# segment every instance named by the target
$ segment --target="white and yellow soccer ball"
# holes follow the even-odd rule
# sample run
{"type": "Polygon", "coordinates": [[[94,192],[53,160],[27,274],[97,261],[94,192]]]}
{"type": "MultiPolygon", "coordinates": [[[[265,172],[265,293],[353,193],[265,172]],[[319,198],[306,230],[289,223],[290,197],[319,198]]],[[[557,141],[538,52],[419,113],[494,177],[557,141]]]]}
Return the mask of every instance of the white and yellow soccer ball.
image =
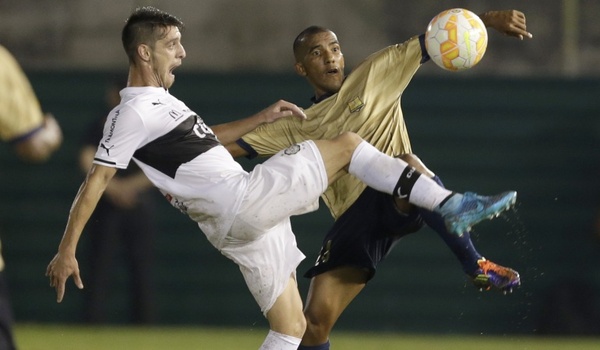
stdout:
{"type": "Polygon", "coordinates": [[[475,14],[469,10],[458,8],[442,11],[430,21],[425,34],[425,43],[427,51],[433,62],[444,69],[452,71],[458,71],[468,69],[476,65],[483,57],[487,48],[488,38],[486,27],[480,18],[475,14]]]}

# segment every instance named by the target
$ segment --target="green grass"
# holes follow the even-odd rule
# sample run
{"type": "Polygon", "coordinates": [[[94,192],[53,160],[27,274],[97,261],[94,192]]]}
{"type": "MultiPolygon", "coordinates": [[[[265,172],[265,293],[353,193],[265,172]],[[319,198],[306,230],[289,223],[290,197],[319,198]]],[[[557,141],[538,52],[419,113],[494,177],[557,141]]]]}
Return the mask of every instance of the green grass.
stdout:
{"type": "MultiPolygon", "coordinates": [[[[97,327],[73,325],[18,324],[14,330],[20,350],[81,350],[152,350],[156,349],[165,350],[223,350],[258,349],[267,331],[266,329],[235,329],[188,327],[119,327],[115,326],[97,327]]],[[[379,333],[363,333],[337,332],[332,335],[332,348],[336,350],[396,350],[400,349],[421,350],[559,350],[596,350],[600,348],[600,338],[553,338],[506,336],[501,337],[446,335],[418,335],[379,333]]]]}

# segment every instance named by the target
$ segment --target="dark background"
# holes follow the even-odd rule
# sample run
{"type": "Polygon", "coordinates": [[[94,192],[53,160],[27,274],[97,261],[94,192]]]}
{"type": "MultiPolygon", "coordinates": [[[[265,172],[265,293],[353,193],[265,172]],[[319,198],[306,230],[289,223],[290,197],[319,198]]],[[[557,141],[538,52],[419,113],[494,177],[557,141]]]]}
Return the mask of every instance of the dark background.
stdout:
{"type": "MultiPolygon", "coordinates": [[[[523,285],[507,297],[496,291],[481,293],[471,286],[456,260],[435,233],[427,228],[402,240],[382,264],[375,278],[344,314],[336,329],[485,334],[589,333],[600,306],[600,240],[594,226],[599,214],[600,136],[600,83],[599,79],[474,77],[446,72],[439,77],[416,76],[402,98],[404,110],[415,153],[442,178],[447,187],[460,191],[473,190],[485,194],[511,189],[519,191],[518,208],[493,221],[477,225],[473,238],[480,252],[490,260],[520,271],[523,285]]],[[[65,143],[48,164],[31,166],[20,163],[7,146],[0,148],[0,229],[15,313],[18,322],[81,322],[84,294],[69,281],[65,300],[59,305],[43,273],[60,240],[70,206],[83,177],[76,165],[79,137],[85,126],[103,110],[103,97],[108,78],[124,72],[104,71],[31,70],[27,72],[45,110],[52,111],[64,129],[65,143]]],[[[193,222],[160,199],[160,233],[156,244],[159,324],[231,325],[263,328],[266,322],[245,286],[237,267],[214,250],[193,222]]],[[[247,116],[282,98],[307,107],[310,91],[303,79],[287,74],[245,73],[233,74],[180,72],[171,91],[212,125],[247,116]]],[[[298,270],[300,275],[315,261],[322,237],[332,221],[324,205],[318,212],[292,219],[299,245],[307,257],[298,270]]],[[[126,323],[130,305],[125,296],[127,273],[121,267],[113,272],[117,281],[105,304],[111,311],[111,323],[126,323]]],[[[78,252],[85,285],[87,238],[83,235],[78,252]]],[[[299,278],[302,295],[306,294],[308,280],[299,278]]],[[[252,161],[240,160],[244,166],[251,169],[252,161]]]]}

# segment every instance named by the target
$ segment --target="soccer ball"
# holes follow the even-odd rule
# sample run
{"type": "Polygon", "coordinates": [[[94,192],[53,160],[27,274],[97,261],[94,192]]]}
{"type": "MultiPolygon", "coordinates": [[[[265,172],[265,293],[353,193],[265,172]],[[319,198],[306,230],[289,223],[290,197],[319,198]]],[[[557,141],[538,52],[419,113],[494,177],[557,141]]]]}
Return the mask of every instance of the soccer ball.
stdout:
{"type": "Polygon", "coordinates": [[[427,51],[432,60],[441,68],[452,71],[458,71],[468,69],[476,65],[483,57],[487,47],[488,38],[486,27],[480,18],[475,14],[469,10],[458,8],[442,11],[430,21],[425,34],[425,43],[427,51]]]}

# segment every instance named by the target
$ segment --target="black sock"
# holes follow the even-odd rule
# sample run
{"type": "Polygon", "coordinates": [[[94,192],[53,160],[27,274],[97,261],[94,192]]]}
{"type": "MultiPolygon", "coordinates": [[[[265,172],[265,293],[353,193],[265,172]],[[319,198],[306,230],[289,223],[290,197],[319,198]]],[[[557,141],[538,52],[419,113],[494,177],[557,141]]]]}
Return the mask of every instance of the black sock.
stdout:
{"type": "Polygon", "coordinates": [[[298,348],[298,350],[329,350],[330,348],[330,342],[328,341],[325,343],[320,345],[312,346],[306,346],[300,345],[298,348]]]}
{"type": "MultiPolygon", "coordinates": [[[[448,231],[445,225],[444,221],[440,215],[431,211],[419,208],[419,212],[425,223],[437,233],[451,250],[460,262],[465,273],[472,276],[478,268],[477,260],[481,259],[482,257],[475,248],[470,238],[470,234],[467,232],[460,236],[457,235],[448,231]]],[[[432,179],[442,187],[444,186],[438,176],[436,176],[432,179]]]]}

